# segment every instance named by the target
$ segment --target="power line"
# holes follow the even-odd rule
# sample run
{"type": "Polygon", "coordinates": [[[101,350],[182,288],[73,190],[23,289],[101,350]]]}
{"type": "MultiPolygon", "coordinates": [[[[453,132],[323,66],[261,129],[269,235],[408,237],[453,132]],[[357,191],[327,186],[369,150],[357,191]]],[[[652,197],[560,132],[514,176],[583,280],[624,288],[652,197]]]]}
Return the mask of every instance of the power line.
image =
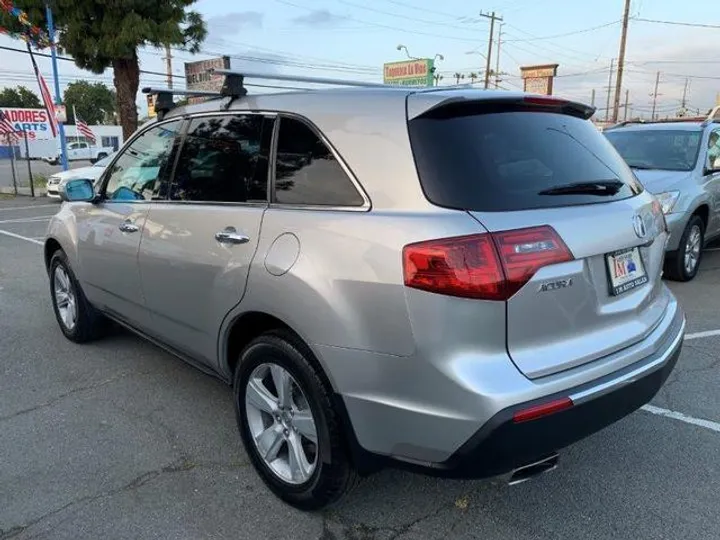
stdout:
{"type": "Polygon", "coordinates": [[[656,20],[652,19],[639,18],[635,18],[636,21],[641,22],[670,25],[671,25],[700,28],[716,29],[720,29],[720,25],[715,25],[700,23],[691,23],[675,21],[656,20]]]}
{"type": "Polygon", "coordinates": [[[420,22],[418,23],[440,26],[453,28],[451,29],[455,30],[459,29],[457,23],[453,24],[452,23],[433,21],[425,19],[421,19],[374,8],[366,6],[345,0],[336,0],[337,2],[348,6],[357,8],[376,13],[411,21],[420,22]]]}
{"type": "Polygon", "coordinates": [[[619,24],[623,20],[616,20],[604,24],[582,29],[577,30],[560,34],[523,39],[506,40],[506,42],[527,42],[559,38],[586,33],[587,33],[619,24]]]}
{"type": "MultiPolygon", "coordinates": [[[[367,21],[348,16],[341,16],[343,18],[371,26],[387,29],[395,31],[418,35],[422,35],[432,37],[436,37],[444,39],[469,43],[478,43],[478,39],[461,38],[445,34],[445,35],[414,30],[410,30],[403,28],[375,22],[367,21]]],[[[315,11],[314,9],[306,6],[303,6],[287,0],[275,0],[276,2],[310,12],[315,11]]]]}

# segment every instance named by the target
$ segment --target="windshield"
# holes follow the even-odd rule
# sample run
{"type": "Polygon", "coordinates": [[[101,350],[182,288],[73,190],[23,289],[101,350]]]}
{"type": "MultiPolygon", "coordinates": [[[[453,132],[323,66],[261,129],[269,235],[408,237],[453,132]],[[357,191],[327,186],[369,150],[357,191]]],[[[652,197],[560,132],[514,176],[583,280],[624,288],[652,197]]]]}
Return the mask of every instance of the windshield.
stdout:
{"type": "Polygon", "coordinates": [[[94,166],[97,167],[104,167],[108,166],[110,162],[114,157],[117,152],[115,152],[111,154],[100,160],[96,162],[94,166]]]}
{"type": "Polygon", "coordinates": [[[653,169],[677,171],[689,171],[695,168],[698,156],[702,134],[701,130],[641,130],[625,131],[620,129],[605,132],[605,135],[626,161],[630,167],[645,169],[653,169]]]}
{"type": "Polygon", "coordinates": [[[421,183],[428,200],[440,206],[477,211],[508,211],[609,202],[629,198],[641,192],[642,188],[620,156],[590,121],[563,114],[507,109],[503,106],[487,112],[475,110],[450,112],[438,111],[409,121],[410,137],[421,183]]]}

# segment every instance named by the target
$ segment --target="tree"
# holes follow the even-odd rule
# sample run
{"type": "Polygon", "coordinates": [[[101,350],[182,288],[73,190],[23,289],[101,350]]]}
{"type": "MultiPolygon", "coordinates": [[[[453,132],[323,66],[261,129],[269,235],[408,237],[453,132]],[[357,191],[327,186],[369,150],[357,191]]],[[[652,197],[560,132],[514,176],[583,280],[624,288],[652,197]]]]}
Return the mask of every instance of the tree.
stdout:
{"type": "MultiPolygon", "coordinates": [[[[188,10],[197,0],[115,0],[111,2],[102,0],[51,0],[51,5],[59,36],[59,46],[73,57],[77,66],[100,74],[110,67],[113,71],[119,116],[125,139],[129,138],[137,127],[138,117],[135,103],[139,84],[138,46],[164,47],[168,45],[179,46],[196,53],[207,32],[200,13],[188,10]]],[[[13,0],[16,7],[27,12],[29,21],[40,27],[46,28],[45,9],[46,0],[13,0]]],[[[22,30],[16,18],[0,10],[0,26],[18,32],[22,30]]]]}
{"type": "Polygon", "coordinates": [[[98,83],[92,84],[86,81],[79,81],[68,84],[64,94],[64,102],[66,106],[68,121],[69,124],[74,124],[75,120],[73,110],[73,106],[82,120],[89,124],[103,124],[112,116],[116,109],[116,97],[115,93],[102,83],[98,83]]]}
{"type": "Polygon", "coordinates": [[[23,86],[19,86],[16,88],[6,88],[0,91],[0,107],[33,108],[42,108],[43,106],[35,93],[23,86]]]}
{"type": "Polygon", "coordinates": [[[469,75],[472,84],[473,82],[473,85],[478,78],[478,74],[475,72],[471,72],[469,75]]]}

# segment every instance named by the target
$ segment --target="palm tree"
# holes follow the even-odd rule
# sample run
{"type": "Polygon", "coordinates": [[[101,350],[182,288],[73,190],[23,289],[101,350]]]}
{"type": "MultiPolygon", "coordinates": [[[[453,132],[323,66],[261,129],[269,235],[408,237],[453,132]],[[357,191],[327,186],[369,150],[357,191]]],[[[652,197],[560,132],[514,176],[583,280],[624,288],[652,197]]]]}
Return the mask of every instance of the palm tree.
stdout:
{"type": "Polygon", "coordinates": [[[454,76],[456,79],[456,84],[458,84],[459,86],[460,80],[465,78],[465,75],[458,72],[457,71],[454,75],[454,76]]]}
{"type": "Polygon", "coordinates": [[[473,85],[478,78],[479,77],[477,73],[475,72],[471,72],[469,75],[472,84],[473,82],[473,85]]]}

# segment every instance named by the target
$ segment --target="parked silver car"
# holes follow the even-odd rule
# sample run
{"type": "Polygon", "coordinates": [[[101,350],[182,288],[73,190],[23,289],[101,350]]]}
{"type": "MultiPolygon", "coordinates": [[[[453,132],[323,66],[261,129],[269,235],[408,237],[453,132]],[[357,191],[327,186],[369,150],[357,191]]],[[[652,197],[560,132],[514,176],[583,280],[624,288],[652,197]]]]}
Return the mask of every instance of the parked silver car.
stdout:
{"type": "Polygon", "coordinates": [[[720,159],[720,124],[710,121],[663,121],[648,123],[624,123],[603,132],[634,171],[641,183],[659,199],[670,230],[665,267],[666,276],[674,280],[688,281],[694,278],[699,270],[704,245],[711,240],[720,236],[720,159]]]}
{"type": "Polygon", "coordinates": [[[225,98],[170,110],[127,141],[94,189],[92,183],[74,179],[61,187],[65,203],[49,225],[44,253],[57,322],[67,338],[81,343],[101,336],[105,320],[112,319],[192,364],[232,384],[240,436],[257,472],[279,497],[302,509],[318,508],[339,499],[360,476],[391,464],[450,477],[484,477],[508,474],[514,483],[555,467],[558,450],[622,418],[650,400],[668,377],[680,354],[685,328],[685,314],[660,278],[668,232],[659,203],[638,182],[613,147],[588,120],[594,110],[581,104],[523,94],[464,89],[334,88],[318,91],[225,98]]]}

